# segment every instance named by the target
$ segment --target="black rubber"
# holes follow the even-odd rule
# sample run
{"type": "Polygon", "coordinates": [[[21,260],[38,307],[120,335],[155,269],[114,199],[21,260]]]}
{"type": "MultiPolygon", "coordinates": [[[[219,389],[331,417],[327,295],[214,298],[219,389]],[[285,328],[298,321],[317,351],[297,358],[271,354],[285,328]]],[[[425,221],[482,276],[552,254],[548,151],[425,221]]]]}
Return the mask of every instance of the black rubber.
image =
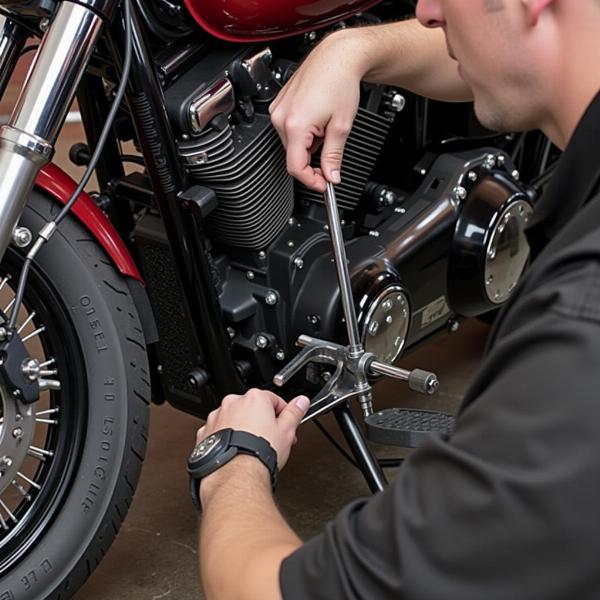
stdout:
{"type": "Polygon", "coordinates": [[[397,408],[389,408],[375,413],[365,419],[366,427],[366,435],[369,440],[380,444],[393,445],[410,448],[415,448],[421,445],[430,433],[450,434],[454,427],[455,417],[446,413],[434,411],[397,408]]]}
{"type": "MultiPolygon", "coordinates": [[[[87,416],[83,423],[85,430],[73,459],[70,477],[66,482],[54,513],[34,545],[13,565],[0,573],[0,597],[13,600],[64,599],[73,595],[99,563],[111,544],[130,506],[144,458],[148,432],[150,391],[148,363],[143,332],[126,280],[118,273],[104,252],[86,229],[69,216],[62,223],[59,230],[40,252],[34,266],[35,274],[49,282],[69,317],[79,348],[72,348],[81,356],[87,392],[83,397],[69,400],[83,403],[87,416]]],[[[20,223],[36,233],[59,208],[42,194],[34,192],[20,223]]]]}

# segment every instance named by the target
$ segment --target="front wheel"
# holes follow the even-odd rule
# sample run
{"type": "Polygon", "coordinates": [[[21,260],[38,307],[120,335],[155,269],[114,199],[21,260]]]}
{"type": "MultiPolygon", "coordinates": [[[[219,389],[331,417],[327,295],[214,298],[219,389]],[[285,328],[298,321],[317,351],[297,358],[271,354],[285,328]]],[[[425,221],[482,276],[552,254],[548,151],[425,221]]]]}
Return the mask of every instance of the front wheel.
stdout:
{"type": "MultiPolygon", "coordinates": [[[[0,600],[64,599],[73,595],[97,565],[114,538],[128,510],[138,480],[146,446],[150,395],[147,356],[142,328],[126,282],[90,234],[69,216],[39,253],[30,272],[23,305],[18,316],[19,333],[31,357],[39,361],[42,378],[50,382],[36,403],[28,407],[18,402],[0,385],[0,600]]],[[[0,312],[9,316],[24,256],[10,247],[0,267],[0,312]]],[[[20,222],[35,234],[59,211],[57,205],[41,194],[34,191],[20,222]]]]}

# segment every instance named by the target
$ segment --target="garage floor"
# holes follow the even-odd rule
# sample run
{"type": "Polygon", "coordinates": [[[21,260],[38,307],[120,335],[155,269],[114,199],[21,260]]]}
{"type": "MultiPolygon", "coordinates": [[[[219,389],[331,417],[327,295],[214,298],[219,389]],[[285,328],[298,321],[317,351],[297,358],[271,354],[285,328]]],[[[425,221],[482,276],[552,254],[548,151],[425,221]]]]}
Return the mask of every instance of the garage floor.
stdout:
{"type": "MultiPolygon", "coordinates": [[[[197,517],[188,496],[185,460],[192,446],[199,421],[167,406],[152,408],[151,434],[146,462],[132,508],[113,546],[87,583],[75,596],[76,600],[157,600],[163,598],[194,600],[202,598],[197,573],[197,517]]],[[[369,494],[361,475],[339,455],[312,423],[301,427],[298,444],[283,475],[277,494],[278,502],[290,522],[304,540],[319,532],[325,522],[354,497],[369,494]]],[[[424,398],[413,393],[403,384],[383,382],[376,388],[376,408],[388,406],[416,406],[455,411],[480,359],[488,328],[477,321],[468,321],[454,334],[442,335],[404,360],[401,365],[408,368],[415,366],[435,371],[441,379],[439,394],[424,405],[424,398]]],[[[69,165],[67,157],[69,145],[82,139],[79,125],[66,125],[61,136],[55,160],[76,178],[82,171],[69,165]]],[[[14,84],[0,104],[0,116],[8,113],[20,85],[14,84]]],[[[400,455],[396,449],[379,447],[377,452],[388,457],[400,455]]],[[[333,432],[337,430],[334,420],[326,416],[322,422],[333,432]]],[[[24,65],[16,75],[16,82],[24,75],[24,65]]]]}

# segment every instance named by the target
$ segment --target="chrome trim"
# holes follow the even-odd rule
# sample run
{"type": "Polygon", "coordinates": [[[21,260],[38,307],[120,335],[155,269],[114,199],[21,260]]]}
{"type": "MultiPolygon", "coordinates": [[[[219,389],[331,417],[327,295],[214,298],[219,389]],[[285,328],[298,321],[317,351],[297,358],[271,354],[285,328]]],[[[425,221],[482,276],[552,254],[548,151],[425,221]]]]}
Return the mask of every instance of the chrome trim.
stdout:
{"type": "Polygon", "coordinates": [[[269,64],[273,56],[271,51],[268,47],[242,60],[241,65],[249,74],[253,80],[258,77],[260,68],[269,64]]]}
{"type": "Polygon", "coordinates": [[[10,151],[28,158],[43,165],[50,160],[53,152],[53,146],[40,137],[26,133],[13,127],[7,125],[0,127],[0,147],[5,147],[10,151]]]}
{"type": "Polygon", "coordinates": [[[229,114],[235,109],[235,99],[233,87],[231,83],[228,79],[222,79],[214,84],[199,98],[191,103],[189,109],[190,121],[192,129],[195,133],[200,133],[214,118],[220,114],[229,114]]]}

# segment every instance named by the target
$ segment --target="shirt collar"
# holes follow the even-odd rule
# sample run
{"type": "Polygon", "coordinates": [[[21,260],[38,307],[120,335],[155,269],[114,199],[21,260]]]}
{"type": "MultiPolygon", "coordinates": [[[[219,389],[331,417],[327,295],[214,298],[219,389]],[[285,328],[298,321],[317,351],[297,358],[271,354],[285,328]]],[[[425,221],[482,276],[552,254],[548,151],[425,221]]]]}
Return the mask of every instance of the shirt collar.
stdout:
{"type": "Polygon", "coordinates": [[[529,237],[543,245],[554,237],[573,217],[598,188],[600,181],[600,158],[597,151],[600,138],[600,93],[598,93],[579,122],[573,135],[560,159],[555,172],[545,192],[537,203],[528,231],[529,237]]]}

